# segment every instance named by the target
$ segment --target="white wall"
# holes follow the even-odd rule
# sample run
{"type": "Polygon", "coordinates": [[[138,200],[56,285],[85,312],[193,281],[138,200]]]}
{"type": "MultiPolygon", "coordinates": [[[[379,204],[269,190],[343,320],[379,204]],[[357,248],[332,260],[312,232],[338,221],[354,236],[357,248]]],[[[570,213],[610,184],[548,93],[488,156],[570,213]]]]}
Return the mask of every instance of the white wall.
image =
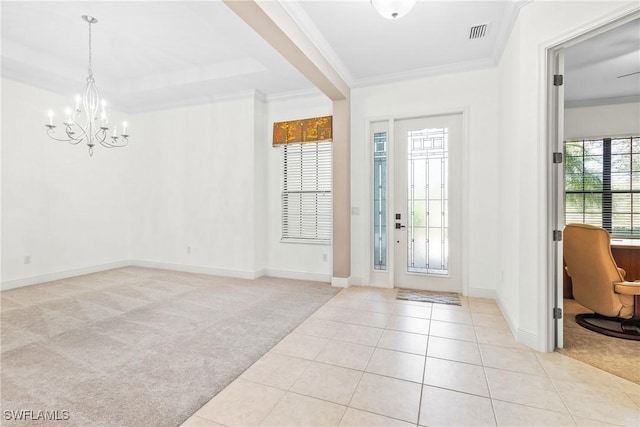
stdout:
{"type": "Polygon", "coordinates": [[[246,277],[255,277],[263,274],[266,266],[264,258],[257,253],[264,247],[263,221],[255,215],[265,210],[264,179],[266,173],[263,144],[267,144],[261,125],[256,125],[256,119],[263,120],[264,104],[250,97],[206,105],[140,114],[135,117],[136,126],[140,128],[139,142],[131,147],[135,162],[130,200],[133,212],[132,257],[137,262],[176,268],[246,277]]]}
{"type": "Polygon", "coordinates": [[[265,274],[331,281],[331,245],[280,243],[280,197],[281,179],[280,150],[271,147],[272,122],[331,114],[331,102],[321,95],[276,100],[268,104],[252,97],[193,107],[139,114],[128,118],[113,112],[113,118],[130,122],[131,140],[129,147],[119,150],[96,149],[93,157],[88,156],[86,147],[52,142],[45,134],[46,111],[51,107],[65,107],[69,99],[12,81],[3,81],[2,106],[2,279],[4,287],[19,286],[130,263],[253,278],[265,274]],[[22,258],[32,256],[32,264],[25,265],[22,258]]]}
{"type": "Polygon", "coordinates": [[[499,146],[496,153],[499,161],[499,183],[498,187],[499,201],[497,208],[497,214],[500,226],[500,233],[496,237],[498,244],[498,262],[500,270],[497,285],[497,298],[503,313],[514,334],[517,334],[518,327],[519,275],[519,260],[518,256],[521,224],[520,217],[516,209],[519,203],[520,167],[520,152],[518,144],[515,138],[519,131],[521,118],[513,105],[521,103],[521,98],[518,77],[520,73],[520,64],[518,54],[521,27],[519,19],[513,27],[510,40],[503,53],[499,71],[499,79],[502,83],[499,90],[499,146]]]}
{"type": "Polygon", "coordinates": [[[462,195],[464,208],[462,237],[463,255],[463,288],[467,294],[479,296],[495,296],[498,266],[497,259],[498,250],[496,234],[499,226],[496,206],[498,202],[497,148],[498,130],[498,76],[496,70],[475,71],[352,90],[352,206],[360,208],[360,215],[352,217],[352,281],[359,284],[369,284],[371,280],[372,261],[371,237],[372,223],[370,210],[372,203],[370,144],[367,125],[370,120],[424,116],[464,111],[465,141],[463,145],[464,190],[462,195]]]}
{"type": "Polygon", "coordinates": [[[504,282],[498,288],[498,298],[506,316],[520,341],[540,350],[547,350],[547,334],[549,318],[547,310],[547,245],[550,234],[547,230],[547,163],[549,159],[545,132],[546,110],[545,49],[562,43],[597,26],[602,25],[638,8],[637,2],[621,2],[607,1],[591,2],[555,1],[534,1],[523,7],[499,65],[501,106],[500,131],[500,150],[503,160],[498,164],[501,184],[499,245],[501,249],[499,265],[504,266],[504,282]]]}
{"type": "MultiPolygon", "coordinates": [[[[96,146],[93,158],[89,156],[87,146],[53,141],[46,134],[47,112],[50,108],[57,113],[57,134],[61,133],[61,116],[66,106],[72,104],[73,94],[65,97],[9,80],[2,79],[2,279],[4,288],[34,283],[38,281],[87,272],[97,266],[123,261],[130,257],[130,223],[131,213],[126,196],[129,180],[128,172],[132,155],[128,148],[108,149],[96,146]],[[24,264],[24,256],[31,256],[31,264],[24,264]]],[[[131,118],[110,110],[111,123],[132,122],[131,118]]],[[[135,125],[131,129],[132,139],[137,138],[135,125]]]]}
{"type": "Polygon", "coordinates": [[[281,161],[281,148],[271,147],[273,123],[277,122],[323,116],[332,115],[332,105],[330,100],[323,95],[311,95],[298,97],[278,99],[270,101],[267,106],[268,148],[267,147],[268,170],[268,234],[267,238],[268,268],[269,275],[281,277],[306,278],[330,282],[332,274],[332,245],[327,245],[281,242],[281,190],[282,186],[281,161]],[[323,261],[323,255],[327,255],[327,261],[323,261]]]}
{"type": "Polygon", "coordinates": [[[584,107],[568,108],[564,110],[565,128],[564,126],[565,139],[575,139],[595,137],[628,136],[636,136],[640,135],[640,103],[625,103],[612,105],[584,107]]]}
{"type": "Polygon", "coordinates": [[[268,179],[268,151],[271,147],[271,137],[269,131],[270,128],[267,123],[267,108],[266,103],[261,100],[256,99],[254,106],[254,140],[253,138],[254,196],[253,226],[254,234],[254,270],[257,274],[266,274],[266,270],[268,266],[267,241],[269,235],[268,230],[268,220],[267,213],[269,196],[268,179]]]}

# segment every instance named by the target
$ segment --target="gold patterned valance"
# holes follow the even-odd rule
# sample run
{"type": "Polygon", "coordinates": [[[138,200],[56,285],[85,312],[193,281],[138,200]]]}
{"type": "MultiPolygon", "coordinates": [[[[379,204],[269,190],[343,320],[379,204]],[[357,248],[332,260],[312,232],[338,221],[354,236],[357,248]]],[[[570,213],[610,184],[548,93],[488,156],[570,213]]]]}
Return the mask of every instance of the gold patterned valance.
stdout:
{"type": "Polygon", "coordinates": [[[332,140],[332,116],[326,116],[313,118],[283,122],[275,122],[273,126],[273,146],[277,146],[282,144],[299,143],[313,143],[332,140]]]}

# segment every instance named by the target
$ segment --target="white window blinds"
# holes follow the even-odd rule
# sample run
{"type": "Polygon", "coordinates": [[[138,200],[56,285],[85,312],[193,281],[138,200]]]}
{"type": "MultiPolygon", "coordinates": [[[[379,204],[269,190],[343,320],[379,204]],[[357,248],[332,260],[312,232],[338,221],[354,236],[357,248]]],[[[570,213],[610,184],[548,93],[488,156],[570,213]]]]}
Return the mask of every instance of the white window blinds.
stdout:
{"type": "Polygon", "coordinates": [[[282,147],[282,169],[283,173],[282,200],[282,240],[321,243],[330,243],[332,235],[332,209],[331,142],[296,144],[287,144],[282,147]]]}
{"type": "Polygon", "coordinates": [[[621,137],[565,141],[565,211],[567,223],[575,222],[595,225],[606,229],[614,236],[626,237],[631,236],[636,237],[640,236],[640,137],[621,137]]]}

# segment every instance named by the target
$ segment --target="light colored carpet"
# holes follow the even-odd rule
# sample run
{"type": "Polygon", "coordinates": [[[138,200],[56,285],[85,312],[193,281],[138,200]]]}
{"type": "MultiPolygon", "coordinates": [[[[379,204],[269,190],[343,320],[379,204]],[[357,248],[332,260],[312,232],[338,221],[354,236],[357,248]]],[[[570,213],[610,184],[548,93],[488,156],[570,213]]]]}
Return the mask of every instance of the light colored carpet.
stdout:
{"type": "MultiPolygon", "coordinates": [[[[120,269],[1,292],[1,388],[2,416],[5,410],[28,410],[69,411],[70,419],[51,425],[99,426],[178,426],[334,295],[338,290],[323,283],[267,278],[252,281],[161,270],[128,267],[120,269]]],[[[13,425],[25,426],[30,424],[16,421],[13,425]]],[[[3,419],[2,426],[13,424],[3,419]]]]}
{"type": "Polygon", "coordinates": [[[592,312],[572,299],[564,299],[564,348],[557,350],[561,353],[608,372],[636,383],[640,384],[640,341],[620,339],[603,335],[579,326],[575,321],[575,314],[592,312]]]}

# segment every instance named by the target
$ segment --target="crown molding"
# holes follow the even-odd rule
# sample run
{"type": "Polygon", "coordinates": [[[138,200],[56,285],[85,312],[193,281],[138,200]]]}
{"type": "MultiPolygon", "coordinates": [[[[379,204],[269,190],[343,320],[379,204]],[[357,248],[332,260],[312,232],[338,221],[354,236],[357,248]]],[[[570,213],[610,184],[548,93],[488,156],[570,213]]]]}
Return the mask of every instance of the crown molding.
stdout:
{"type": "Polygon", "coordinates": [[[307,98],[320,97],[318,96],[326,97],[326,95],[316,88],[310,88],[312,89],[307,89],[296,91],[271,94],[266,96],[266,102],[272,102],[285,101],[295,99],[307,98]]]}
{"type": "Polygon", "coordinates": [[[621,104],[630,103],[640,103],[640,95],[633,95],[627,96],[612,97],[592,99],[576,100],[565,100],[565,108],[573,108],[586,107],[601,106],[621,104]]]}
{"type": "Polygon", "coordinates": [[[423,78],[447,74],[453,74],[492,68],[496,66],[492,58],[478,60],[453,64],[449,64],[435,67],[431,67],[384,75],[355,80],[353,88],[360,88],[384,84],[393,83],[410,80],[415,80],[423,78]]]}
{"type": "Polygon", "coordinates": [[[517,0],[508,2],[507,7],[503,15],[502,21],[506,24],[501,27],[500,31],[497,35],[492,54],[493,61],[496,66],[498,65],[516,22],[521,9],[533,1],[534,0],[517,0]]]}

